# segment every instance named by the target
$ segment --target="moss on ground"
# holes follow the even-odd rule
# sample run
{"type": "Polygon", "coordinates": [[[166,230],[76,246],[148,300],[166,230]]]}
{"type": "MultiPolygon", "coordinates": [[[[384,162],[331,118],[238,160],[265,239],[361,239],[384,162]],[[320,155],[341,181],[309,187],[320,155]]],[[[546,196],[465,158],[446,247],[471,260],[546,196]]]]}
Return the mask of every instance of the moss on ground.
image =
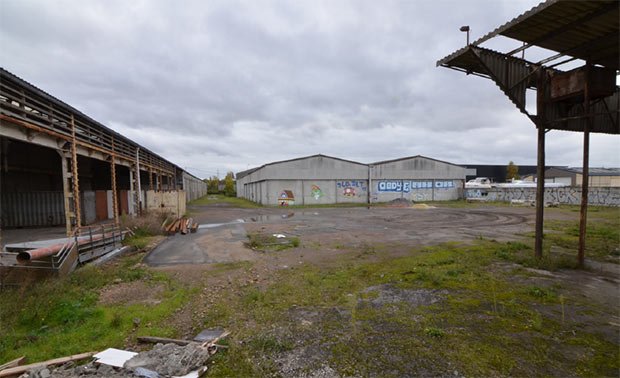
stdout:
{"type": "MultiPolygon", "coordinates": [[[[318,357],[342,375],[363,375],[401,376],[405,374],[452,374],[455,370],[460,374],[479,376],[502,375],[524,376],[537,375],[571,375],[604,376],[617,374],[619,366],[619,346],[585,329],[583,324],[567,320],[559,313],[541,312],[539,308],[578,303],[578,298],[558,294],[555,288],[516,283],[511,278],[520,268],[496,269],[497,264],[503,264],[502,252],[520,249],[521,245],[482,241],[470,247],[451,244],[411,251],[410,256],[370,263],[357,261],[355,257],[344,259],[331,269],[305,265],[278,273],[269,287],[242,287],[238,296],[224,298],[209,311],[204,326],[224,326],[235,331],[235,340],[269,339],[270,341],[235,343],[232,348],[217,358],[210,375],[214,376],[267,375],[282,372],[275,361],[285,361],[296,350],[309,350],[318,344],[325,354],[318,357]],[[389,303],[382,307],[359,305],[372,296],[366,288],[387,284],[402,290],[439,290],[446,293],[441,301],[427,306],[413,306],[407,303],[389,303]],[[299,309],[313,314],[307,319],[293,315],[299,309]],[[339,316],[328,316],[335,308],[339,316]]],[[[309,371],[320,367],[311,363],[305,368],[309,371]]]]}

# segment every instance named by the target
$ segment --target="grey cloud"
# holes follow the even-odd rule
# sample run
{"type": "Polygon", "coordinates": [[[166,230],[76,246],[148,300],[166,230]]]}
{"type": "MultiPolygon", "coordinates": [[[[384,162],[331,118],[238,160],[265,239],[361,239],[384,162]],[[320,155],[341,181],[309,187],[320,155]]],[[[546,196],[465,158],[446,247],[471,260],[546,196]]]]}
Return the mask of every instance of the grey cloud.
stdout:
{"type": "MultiPolygon", "coordinates": [[[[435,67],[435,61],[463,46],[466,38],[457,28],[464,24],[472,26],[472,40],[535,5],[538,1],[384,1],[208,1],[89,1],[65,0],[56,2],[4,0],[0,4],[0,55],[2,66],[177,163],[207,172],[243,169],[275,160],[320,153],[367,162],[409,155],[422,154],[454,162],[503,163],[509,159],[531,163],[535,160],[535,131],[529,120],[518,112],[490,81],[435,67]]],[[[579,165],[579,139],[560,135],[561,143],[554,143],[550,136],[548,158],[558,164],[579,165]]],[[[618,137],[604,140],[593,138],[593,147],[605,152],[593,154],[592,164],[620,165],[620,156],[611,152],[618,146],[618,137]]]]}

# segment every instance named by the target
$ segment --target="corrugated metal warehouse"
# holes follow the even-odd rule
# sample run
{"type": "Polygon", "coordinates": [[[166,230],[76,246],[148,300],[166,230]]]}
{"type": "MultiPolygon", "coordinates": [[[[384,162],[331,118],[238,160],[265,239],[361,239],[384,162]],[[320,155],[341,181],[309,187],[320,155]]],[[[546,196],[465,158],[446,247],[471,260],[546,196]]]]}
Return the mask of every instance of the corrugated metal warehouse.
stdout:
{"type": "Polygon", "coordinates": [[[372,202],[385,202],[400,198],[416,201],[431,201],[454,200],[462,198],[465,178],[467,173],[467,168],[462,166],[421,156],[415,156],[374,163],[370,165],[372,196],[372,202]]]}
{"type": "Polygon", "coordinates": [[[295,159],[270,163],[252,169],[237,173],[237,196],[265,205],[301,205],[320,204],[385,202],[398,198],[404,198],[415,201],[450,200],[462,198],[466,172],[465,167],[421,156],[416,156],[393,160],[367,164],[321,155],[314,155],[295,159]]]}
{"type": "Polygon", "coordinates": [[[368,166],[364,164],[322,155],[315,155],[294,159],[266,164],[261,167],[241,172],[236,175],[237,181],[237,196],[265,205],[278,205],[329,204],[345,202],[367,202],[368,166]]]}

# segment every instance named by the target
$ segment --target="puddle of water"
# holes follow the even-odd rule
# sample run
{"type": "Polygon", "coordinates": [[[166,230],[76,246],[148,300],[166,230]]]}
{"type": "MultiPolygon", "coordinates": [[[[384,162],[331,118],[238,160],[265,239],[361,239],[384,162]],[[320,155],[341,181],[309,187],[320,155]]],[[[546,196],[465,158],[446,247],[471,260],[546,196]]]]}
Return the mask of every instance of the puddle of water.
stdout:
{"type": "Polygon", "coordinates": [[[207,229],[220,227],[228,225],[232,225],[236,224],[245,223],[245,220],[241,219],[237,219],[231,222],[222,223],[202,224],[198,225],[198,229],[207,229]]]}
{"type": "Polygon", "coordinates": [[[320,215],[319,212],[289,212],[291,213],[280,214],[258,215],[246,218],[245,222],[267,222],[280,220],[284,219],[297,218],[306,217],[304,218],[314,217],[320,215]]]}

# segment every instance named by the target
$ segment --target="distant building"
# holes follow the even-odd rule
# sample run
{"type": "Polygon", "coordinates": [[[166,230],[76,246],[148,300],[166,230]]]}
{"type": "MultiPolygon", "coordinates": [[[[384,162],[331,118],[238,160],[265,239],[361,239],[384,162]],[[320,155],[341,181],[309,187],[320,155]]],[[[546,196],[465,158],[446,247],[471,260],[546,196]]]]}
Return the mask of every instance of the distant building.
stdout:
{"type": "MultiPolygon", "coordinates": [[[[477,177],[486,177],[495,183],[501,183],[506,182],[507,170],[507,165],[487,165],[465,164],[464,166],[469,169],[466,180],[471,180],[477,177]]],[[[537,165],[518,165],[518,173],[521,178],[523,178],[529,175],[536,174],[537,165]]]]}
{"type": "Polygon", "coordinates": [[[317,204],[385,202],[401,198],[416,201],[449,200],[462,198],[466,169],[462,166],[422,156],[415,156],[392,160],[366,164],[323,155],[315,155],[265,164],[260,167],[237,173],[237,196],[266,205],[304,205],[317,204]]]}
{"type": "MultiPolygon", "coordinates": [[[[620,187],[620,168],[601,168],[591,167],[589,170],[589,187],[620,187]]],[[[563,183],[572,186],[582,186],[582,168],[573,167],[571,168],[564,168],[554,167],[545,171],[545,182],[563,183]]]]}

